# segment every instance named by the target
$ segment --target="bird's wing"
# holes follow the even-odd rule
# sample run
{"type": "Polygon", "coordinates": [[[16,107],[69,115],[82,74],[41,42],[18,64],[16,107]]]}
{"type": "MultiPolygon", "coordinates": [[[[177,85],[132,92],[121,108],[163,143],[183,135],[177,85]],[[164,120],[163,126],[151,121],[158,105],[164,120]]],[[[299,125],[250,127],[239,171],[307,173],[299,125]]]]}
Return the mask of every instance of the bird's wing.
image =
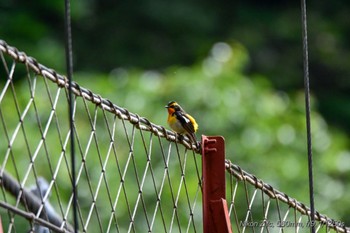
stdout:
{"type": "Polygon", "coordinates": [[[194,133],[195,131],[195,130],[194,126],[189,117],[185,116],[187,115],[179,111],[178,111],[174,113],[176,114],[175,115],[177,119],[178,119],[185,130],[189,133],[194,133]]]}

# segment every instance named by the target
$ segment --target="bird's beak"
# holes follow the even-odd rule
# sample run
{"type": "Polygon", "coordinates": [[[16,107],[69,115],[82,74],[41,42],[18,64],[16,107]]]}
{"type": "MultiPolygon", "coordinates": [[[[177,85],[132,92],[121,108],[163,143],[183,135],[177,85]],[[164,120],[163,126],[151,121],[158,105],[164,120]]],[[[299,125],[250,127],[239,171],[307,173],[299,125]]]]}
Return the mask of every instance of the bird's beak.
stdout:
{"type": "Polygon", "coordinates": [[[167,106],[166,104],[165,108],[169,108],[168,104],[167,106]]]}

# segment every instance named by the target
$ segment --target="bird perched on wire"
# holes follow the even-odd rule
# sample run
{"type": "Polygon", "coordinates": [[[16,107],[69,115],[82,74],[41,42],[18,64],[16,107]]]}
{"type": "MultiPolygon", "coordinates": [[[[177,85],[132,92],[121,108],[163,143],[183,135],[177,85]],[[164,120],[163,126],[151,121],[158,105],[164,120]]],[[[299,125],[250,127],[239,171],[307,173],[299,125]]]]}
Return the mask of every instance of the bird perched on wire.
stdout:
{"type": "Polygon", "coordinates": [[[170,126],[172,130],[181,135],[187,135],[196,146],[198,145],[196,138],[195,132],[198,130],[198,125],[193,117],[186,113],[178,103],[174,101],[170,101],[165,107],[168,111],[168,115],[167,122],[169,126],[170,126]]]}

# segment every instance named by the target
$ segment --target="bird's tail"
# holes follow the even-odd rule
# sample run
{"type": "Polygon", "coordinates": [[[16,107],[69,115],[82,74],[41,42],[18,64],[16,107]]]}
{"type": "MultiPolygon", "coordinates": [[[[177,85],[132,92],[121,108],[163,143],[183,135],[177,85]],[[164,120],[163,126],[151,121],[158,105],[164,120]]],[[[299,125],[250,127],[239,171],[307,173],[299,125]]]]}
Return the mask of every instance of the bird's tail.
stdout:
{"type": "Polygon", "coordinates": [[[199,144],[196,137],[195,133],[189,133],[186,135],[190,138],[191,142],[195,144],[197,148],[199,144]]]}

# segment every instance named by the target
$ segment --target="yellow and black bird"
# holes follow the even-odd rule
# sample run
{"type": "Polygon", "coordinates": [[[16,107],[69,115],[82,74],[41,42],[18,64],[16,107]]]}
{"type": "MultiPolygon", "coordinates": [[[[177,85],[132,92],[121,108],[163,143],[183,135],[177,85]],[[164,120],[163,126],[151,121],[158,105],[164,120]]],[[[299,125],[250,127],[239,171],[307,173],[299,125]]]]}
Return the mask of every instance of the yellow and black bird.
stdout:
{"type": "Polygon", "coordinates": [[[193,117],[186,113],[178,103],[174,101],[170,101],[165,107],[168,111],[168,115],[167,122],[169,126],[170,126],[172,130],[181,135],[185,135],[189,136],[189,137],[193,143],[198,144],[197,142],[195,133],[198,129],[198,125],[193,117]]]}

